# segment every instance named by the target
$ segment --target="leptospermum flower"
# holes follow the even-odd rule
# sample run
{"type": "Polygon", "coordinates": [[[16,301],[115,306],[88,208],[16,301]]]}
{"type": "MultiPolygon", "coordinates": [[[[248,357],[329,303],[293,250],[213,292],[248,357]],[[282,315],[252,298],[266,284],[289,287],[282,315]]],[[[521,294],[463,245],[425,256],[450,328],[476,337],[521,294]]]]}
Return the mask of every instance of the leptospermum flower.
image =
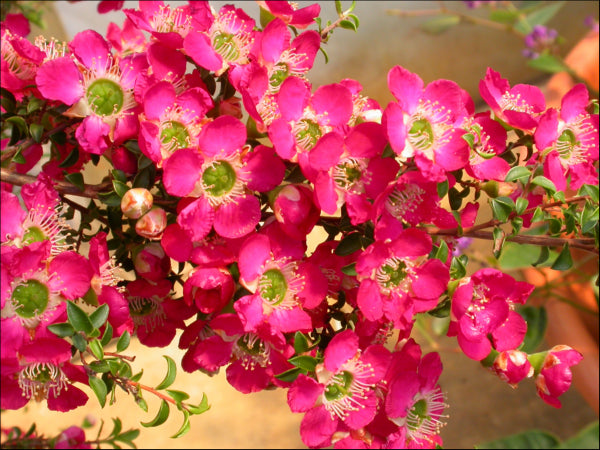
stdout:
{"type": "Polygon", "coordinates": [[[282,332],[308,331],[312,329],[311,316],[304,310],[317,307],[325,298],[327,291],[327,281],[317,266],[307,261],[293,258],[267,236],[259,233],[247,238],[240,250],[238,263],[240,274],[239,282],[253,293],[237,300],[234,305],[247,331],[254,331],[262,322],[267,322],[276,330],[282,332]]]}
{"type": "Polygon", "coordinates": [[[534,135],[534,139],[537,147],[544,157],[544,173],[546,177],[553,181],[558,190],[566,190],[567,182],[570,176],[569,188],[576,190],[583,184],[598,184],[598,171],[593,165],[599,159],[598,140],[598,114],[590,114],[585,110],[589,103],[589,94],[584,84],[578,84],[569,91],[562,99],[560,112],[553,108],[549,109],[540,119],[534,135]]]}
{"type": "Polygon", "coordinates": [[[426,232],[411,227],[401,232],[398,237],[390,242],[384,241],[374,241],[358,258],[356,264],[357,279],[361,282],[357,295],[357,305],[368,320],[376,321],[385,316],[387,320],[394,322],[396,328],[401,329],[412,325],[412,319],[415,313],[425,311],[435,307],[441,294],[446,290],[449,279],[449,268],[437,259],[426,259],[432,248],[431,238],[426,232]]]}
{"type": "Polygon", "coordinates": [[[231,116],[221,116],[204,126],[198,140],[200,153],[190,149],[180,149],[165,162],[163,181],[167,192],[173,195],[191,197],[185,200],[187,204],[178,213],[177,222],[181,227],[189,232],[193,241],[199,241],[206,237],[213,227],[221,237],[236,238],[246,235],[254,230],[260,219],[260,201],[251,191],[267,192],[280,183],[285,173],[285,166],[270,148],[260,145],[252,150],[246,145],[246,128],[242,122],[231,116]]]}
{"type": "Polygon", "coordinates": [[[469,153],[467,142],[462,137],[464,131],[461,127],[464,118],[467,114],[464,101],[464,92],[455,82],[448,80],[437,80],[428,84],[425,88],[422,79],[417,75],[400,66],[396,66],[388,72],[388,84],[391,92],[397,101],[389,103],[383,114],[382,123],[385,127],[391,147],[402,162],[412,158],[425,176],[433,181],[440,182],[444,181],[446,172],[463,168],[468,161],[469,153]]]}
{"type": "Polygon", "coordinates": [[[137,72],[142,68],[138,62],[130,59],[116,60],[111,54],[108,43],[101,35],[91,29],[77,34],[69,45],[73,55],[50,59],[40,66],[35,79],[41,94],[47,99],[60,101],[71,107],[64,115],[75,117],[84,117],[83,121],[76,130],[76,138],[84,151],[95,154],[102,154],[108,147],[111,141],[124,140],[135,135],[137,131],[137,120],[132,112],[137,105],[133,96],[133,89],[137,72]]]}
{"type": "Polygon", "coordinates": [[[0,86],[8,90],[14,95],[16,99],[21,100],[27,93],[31,92],[31,88],[27,86],[35,84],[34,79],[39,66],[44,60],[44,53],[24,37],[12,31],[2,21],[1,28],[1,77],[0,86]]]}
{"type": "Polygon", "coordinates": [[[526,378],[533,376],[534,370],[528,359],[528,355],[522,351],[516,350],[508,350],[498,353],[490,369],[493,372],[501,379],[509,384],[511,387],[516,388],[519,382],[526,378]]]}
{"type": "Polygon", "coordinates": [[[298,6],[295,2],[283,1],[267,1],[257,0],[256,3],[258,3],[260,7],[264,9],[274,16],[284,21],[286,25],[292,26],[298,29],[304,29],[314,22],[314,19],[320,15],[320,4],[315,4],[309,5],[303,8],[298,8],[298,6]]]}
{"type": "Polygon", "coordinates": [[[546,354],[540,367],[536,367],[535,382],[538,395],[548,404],[559,409],[562,405],[558,397],[567,391],[571,386],[572,375],[570,367],[579,363],[583,358],[581,353],[566,345],[558,345],[551,348],[546,354]]]}
{"type": "Polygon", "coordinates": [[[451,321],[448,332],[448,336],[457,336],[458,344],[465,355],[474,360],[481,360],[487,356],[493,348],[498,351],[515,350],[522,342],[527,329],[527,324],[521,315],[515,311],[515,307],[520,304],[524,304],[535,287],[525,282],[517,281],[509,275],[492,268],[485,268],[477,271],[473,275],[462,280],[453,295],[451,311],[451,321]]]}
{"type": "Polygon", "coordinates": [[[364,122],[352,128],[345,138],[333,131],[322,137],[309,154],[308,160],[311,167],[317,173],[309,172],[309,179],[314,183],[316,198],[321,209],[328,214],[333,214],[345,203],[352,224],[356,225],[367,221],[371,214],[372,201],[396,176],[399,166],[394,159],[380,157],[387,142],[381,125],[373,122],[364,122]]]}
{"type": "Polygon", "coordinates": [[[39,402],[45,400],[49,410],[65,412],[86,404],[88,399],[87,394],[73,384],[75,382],[88,383],[88,378],[82,366],[76,366],[70,363],[71,355],[71,346],[69,342],[56,337],[45,337],[36,339],[20,348],[18,358],[13,362],[3,361],[2,385],[1,396],[2,409],[20,409],[33,399],[39,402]]]}
{"type": "Polygon", "coordinates": [[[315,379],[301,373],[288,390],[288,404],[293,412],[305,412],[300,427],[301,438],[306,445],[312,448],[327,447],[332,444],[332,438],[340,423],[351,430],[358,430],[369,424],[376,415],[378,403],[375,388],[385,375],[389,361],[389,354],[383,346],[370,346],[363,353],[359,348],[357,335],[351,330],[345,330],[335,335],[325,350],[323,363],[317,364],[315,379]]]}
{"type": "Polygon", "coordinates": [[[512,87],[506,79],[503,79],[499,73],[488,67],[485,77],[479,82],[479,91],[482,98],[491,108],[496,118],[501,120],[515,128],[530,132],[534,130],[538,123],[540,114],[546,110],[545,98],[540,88],[536,86],[524,84],[518,84],[512,87]]]}
{"type": "Polygon", "coordinates": [[[139,142],[141,151],[153,161],[158,167],[162,167],[164,160],[178,149],[185,148],[195,148],[198,144],[198,137],[203,124],[209,120],[205,116],[207,111],[214,106],[212,99],[206,91],[200,88],[191,88],[178,95],[172,84],[166,81],[161,81],[149,88],[145,93],[143,103],[144,113],[139,116],[140,124],[139,142]]]}

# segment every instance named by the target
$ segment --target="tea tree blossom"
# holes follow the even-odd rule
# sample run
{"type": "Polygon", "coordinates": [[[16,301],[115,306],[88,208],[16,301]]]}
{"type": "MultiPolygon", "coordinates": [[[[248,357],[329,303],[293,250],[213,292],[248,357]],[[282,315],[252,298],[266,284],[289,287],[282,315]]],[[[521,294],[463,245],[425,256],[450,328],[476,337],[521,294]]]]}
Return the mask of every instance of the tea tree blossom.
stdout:
{"type": "Polygon", "coordinates": [[[558,345],[551,348],[545,355],[541,366],[536,367],[535,376],[535,382],[538,395],[547,403],[557,408],[561,408],[561,403],[558,397],[568,390],[571,384],[572,379],[572,375],[570,367],[580,362],[582,358],[581,353],[566,345],[558,345]]]}

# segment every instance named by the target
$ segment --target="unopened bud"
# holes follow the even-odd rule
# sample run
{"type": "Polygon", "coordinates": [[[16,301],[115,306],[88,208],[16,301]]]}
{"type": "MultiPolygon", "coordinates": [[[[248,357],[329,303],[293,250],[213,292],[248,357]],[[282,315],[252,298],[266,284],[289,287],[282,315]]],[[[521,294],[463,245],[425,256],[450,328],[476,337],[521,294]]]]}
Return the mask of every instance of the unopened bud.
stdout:
{"type": "Polygon", "coordinates": [[[137,234],[143,237],[154,240],[160,239],[167,225],[167,219],[166,212],[161,208],[155,206],[137,220],[135,227],[137,234]]]}
{"type": "Polygon", "coordinates": [[[156,281],[164,278],[169,274],[171,266],[170,263],[170,258],[166,254],[160,243],[152,242],[141,247],[136,251],[134,251],[133,263],[136,273],[141,276],[152,281],[156,281]]]}
{"type": "Polygon", "coordinates": [[[133,188],[127,191],[126,191],[121,200],[121,210],[126,217],[133,219],[137,219],[141,217],[151,209],[153,204],[153,196],[146,188],[133,188]]]}

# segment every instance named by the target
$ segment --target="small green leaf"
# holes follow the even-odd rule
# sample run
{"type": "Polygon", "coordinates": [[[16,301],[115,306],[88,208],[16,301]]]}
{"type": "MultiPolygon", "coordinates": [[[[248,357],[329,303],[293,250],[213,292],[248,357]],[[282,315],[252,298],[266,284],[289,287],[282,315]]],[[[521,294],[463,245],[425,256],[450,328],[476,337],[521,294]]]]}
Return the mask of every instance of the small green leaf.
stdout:
{"type": "Polygon", "coordinates": [[[79,190],[83,191],[85,190],[85,186],[83,177],[82,173],[78,172],[74,172],[76,173],[65,174],[65,179],[78,188],[79,190]]]}
{"type": "Polygon", "coordinates": [[[90,375],[88,379],[90,388],[91,388],[97,397],[100,404],[103,409],[106,402],[107,391],[107,387],[103,380],[99,378],[94,375],[90,375]]]}
{"type": "Polygon", "coordinates": [[[298,367],[295,367],[279,374],[275,375],[275,378],[285,382],[293,382],[303,370],[298,367]]]}
{"type": "Polygon", "coordinates": [[[67,314],[69,323],[71,324],[76,331],[81,331],[87,334],[91,332],[94,328],[94,327],[88,316],[81,308],[71,301],[67,301],[67,314]]]}
{"type": "Polygon", "coordinates": [[[37,144],[41,143],[44,131],[44,127],[40,124],[34,123],[29,126],[29,130],[31,135],[33,139],[37,144]]]}
{"type": "Polygon", "coordinates": [[[130,378],[131,381],[138,382],[141,378],[143,374],[143,368],[141,371],[131,377],[130,378]]]}
{"type": "Polygon", "coordinates": [[[166,393],[177,403],[181,403],[191,397],[186,392],[175,390],[168,390],[167,388],[166,393]]]}
{"type": "Polygon", "coordinates": [[[63,168],[71,167],[73,165],[78,161],[79,157],[79,151],[77,147],[75,147],[64,160],[60,163],[58,167],[63,168]]]}
{"type": "Polygon", "coordinates": [[[536,430],[531,430],[526,432],[510,435],[497,440],[491,441],[475,446],[476,449],[549,449],[554,448],[559,442],[557,437],[548,432],[536,430]]]}
{"type": "Polygon", "coordinates": [[[92,361],[89,365],[90,369],[98,373],[106,373],[110,371],[110,367],[108,363],[109,362],[102,360],[104,361],[92,361]]]}
{"type": "Polygon", "coordinates": [[[298,331],[297,331],[294,336],[294,349],[296,354],[299,355],[305,353],[308,349],[308,341],[304,334],[298,331]]]}
{"type": "Polygon", "coordinates": [[[562,271],[570,269],[572,267],[573,263],[568,243],[566,243],[563,248],[561,252],[551,267],[553,269],[562,271]]]}
{"type": "Polygon", "coordinates": [[[552,195],[555,191],[556,193],[556,188],[553,182],[547,178],[541,175],[539,176],[534,177],[531,183],[542,187],[543,188],[547,191],[549,195],[552,195]]]}
{"type": "Polygon", "coordinates": [[[113,429],[110,434],[111,436],[115,436],[119,434],[121,432],[122,428],[122,423],[120,419],[118,418],[114,418],[112,419],[113,423],[113,429]]]}
{"type": "Polygon", "coordinates": [[[167,419],[169,415],[170,411],[169,405],[167,401],[163,399],[161,405],[157,414],[154,419],[148,422],[140,422],[141,425],[145,427],[155,427],[160,425],[164,423],[167,419]]]}
{"type": "Polygon", "coordinates": [[[210,409],[210,405],[208,404],[208,400],[206,394],[203,394],[203,397],[199,405],[196,406],[192,405],[187,405],[187,407],[191,414],[198,415],[196,414],[201,414],[205,412],[210,409]]]}
{"type": "Polygon", "coordinates": [[[101,345],[105,346],[111,341],[113,334],[113,328],[110,323],[109,321],[106,325],[104,333],[101,340],[101,345]]]}
{"type": "Polygon", "coordinates": [[[130,189],[128,185],[122,182],[117,180],[113,180],[112,182],[114,190],[117,195],[122,198],[126,192],[130,189]]]}
{"type": "Polygon", "coordinates": [[[318,359],[310,356],[304,355],[299,355],[301,356],[296,356],[289,359],[288,361],[293,365],[307,371],[312,372],[314,371],[318,362],[318,359]]]}
{"type": "Polygon", "coordinates": [[[553,2],[549,2],[550,4],[535,10],[527,15],[527,20],[531,27],[537,25],[542,25],[546,23],[556,15],[566,2],[563,1],[553,2]]]}
{"type": "Polygon", "coordinates": [[[453,257],[451,262],[450,269],[450,275],[452,279],[457,280],[463,278],[466,274],[466,267],[468,259],[466,255],[461,255],[458,257],[453,257]]]}
{"type": "Polygon", "coordinates": [[[98,299],[97,295],[92,287],[90,287],[86,293],[81,298],[85,304],[96,307],[100,306],[99,305],[98,299]]]}
{"type": "Polygon", "coordinates": [[[140,434],[140,430],[135,429],[133,430],[129,430],[115,437],[115,440],[120,441],[126,444],[135,449],[137,447],[133,444],[133,440],[137,438],[140,434]]]}
{"type": "Polygon", "coordinates": [[[73,345],[75,346],[77,350],[81,352],[85,352],[87,348],[87,341],[81,334],[77,333],[71,337],[73,345]]]}
{"type": "Polygon", "coordinates": [[[526,198],[520,197],[516,200],[515,206],[515,210],[518,215],[521,215],[526,210],[529,203],[529,202],[526,198]]]}
{"type": "Polygon", "coordinates": [[[568,66],[561,60],[553,55],[547,53],[543,53],[535,58],[527,61],[527,65],[532,68],[545,72],[552,73],[557,73],[569,70],[568,66]]]}
{"type": "Polygon", "coordinates": [[[148,412],[148,406],[146,401],[142,397],[138,397],[136,400],[136,402],[141,409],[146,412],[148,412]]]}
{"type": "Polygon", "coordinates": [[[493,215],[495,219],[501,222],[506,222],[510,214],[515,210],[516,206],[513,200],[508,197],[497,197],[489,200],[492,209],[493,215]]]}
{"type": "Polygon", "coordinates": [[[172,385],[175,380],[176,376],[176,365],[174,360],[166,355],[162,355],[166,360],[168,365],[168,369],[165,377],[162,382],[157,385],[155,389],[158,390],[165,389],[171,385],[172,385]]]}
{"type": "Polygon", "coordinates": [[[98,339],[94,339],[89,342],[90,351],[91,350],[93,354],[98,360],[102,360],[104,357],[104,353],[103,348],[99,340],[98,339]]]}
{"type": "Polygon", "coordinates": [[[448,246],[445,241],[442,240],[439,245],[439,247],[434,247],[434,252],[433,258],[439,259],[441,261],[445,263],[447,260],[449,252],[449,250],[448,246]]]}
{"type": "Polygon", "coordinates": [[[539,207],[538,206],[535,210],[531,220],[532,224],[533,223],[539,222],[545,220],[545,215],[543,210],[539,207]]]}
{"type": "Polygon", "coordinates": [[[429,34],[436,35],[440,34],[446,31],[450,28],[459,24],[460,22],[460,17],[456,15],[440,15],[440,16],[425,22],[419,27],[425,32],[429,34]]]}
{"type": "Polygon", "coordinates": [[[335,0],[335,8],[338,15],[338,16],[342,17],[343,15],[343,10],[342,5],[340,0],[335,0]]]}
{"type": "Polygon", "coordinates": [[[357,275],[356,268],[356,263],[351,263],[341,268],[342,273],[343,273],[350,276],[355,276],[357,275]]]}
{"type": "Polygon", "coordinates": [[[171,437],[172,439],[176,439],[186,434],[191,429],[190,425],[189,418],[190,413],[185,410],[181,411],[183,412],[184,420],[182,425],[178,431],[172,436],[171,437]]]}
{"type": "Polygon", "coordinates": [[[114,179],[123,183],[127,183],[127,175],[122,170],[116,169],[111,170],[111,172],[114,179]]]}
{"type": "Polygon", "coordinates": [[[531,175],[531,171],[527,167],[519,166],[515,166],[509,170],[505,178],[505,182],[510,182],[518,180],[525,182],[531,175]]]}
{"type": "Polygon", "coordinates": [[[444,197],[448,192],[449,188],[449,183],[447,179],[445,179],[444,182],[440,183],[437,184],[437,190],[438,196],[440,199],[444,197]]]}
{"type": "Polygon", "coordinates": [[[580,430],[575,436],[565,440],[554,448],[561,449],[596,449],[600,447],[598,446],[599,440],[599,421],[597,420],[580,430]]]}
{"type": "Polygon", "coordinates": [[[519,11],[512,11],[504,9],[494,9],[490,11],[489,19],[496,22],[507,24],[511,24],[517,19],[519,15],[519,11]]]}
{"type": "Polygon", "coordinates": [[[578,195],[583,196],[590,196],[590,197],[594,203],[598,203],[599,202],[600,192],[599,186],[595,185],[584,184],[581,187],[578,191],[578,195]]]}
{"type": "Polygon", "coordinates": [[[105,192],[98,193],[98,197],[101,202],[108,206],[120,206],[121,202],[121,197],[119,197],[116,193],[111,191],[107,193],[105,192]]]}
{"type": "Polygon", "coordinates": [[[72,336],[75,332],[75,331],[72,325],[68,323],[59,323],[55,324],[47,325],[47,329],[56,335],[63,338],[72,336]]]}
{"type": "Polygon", "coordinates": [[[361,234],[357,232],[353,232],[345,236],[340,242],[336,248],[334,252],[337,255],[342,256],[346,256],[351,254],[361,249],[361,239],[360,241],[361,234]]]}
{"type": "Polygon", "coordinates": [[[542,246],[540,253],[540,254],[537,260],[531,264],[534,267],[544,263],[549,258],[550,254],[549,248],[546,246],[542,246]]]}
{"type": "Polygon", "coordinates": [[[130,341],[130,335],[128,331],[124,331],[123,333],[118,340],[116,347],[117,352],[119,353],[127,349],[129,345],[130,341]]]}
{"type": "Polygon", "coordinates": [[[108,318],[109,312],[109,308],[108,304],[103,304],[90,314],[89,318],[92,324],[95,328],[99,328],[105,323],[108,318]]]}

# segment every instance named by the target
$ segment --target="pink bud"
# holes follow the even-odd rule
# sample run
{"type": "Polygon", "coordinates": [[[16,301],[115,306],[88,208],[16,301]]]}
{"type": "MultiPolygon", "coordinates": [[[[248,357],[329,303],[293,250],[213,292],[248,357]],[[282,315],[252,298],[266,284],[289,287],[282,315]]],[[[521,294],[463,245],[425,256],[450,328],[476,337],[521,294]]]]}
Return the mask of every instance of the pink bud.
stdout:
{"type": "Polygon", "coordinates": [[[121,202],[121,210],[126,217],[133,219],[138,219],[150,210],[153,204],[153,196],[146,188],[134,188],[127,191],[123,196],[121,202]]]}
{"type": "Polygon", "coordinates": [[[134,251],[134,256],[133,260],[136,273],[141,276],[149,280],[154,281],[165,278],[169,274],[171,267],[170,258],[166,254],[160,243],[153,242],[145,245],[136,251],[134,251]]]}
{"type": "Polygon", "coordinates": [[[572,381],[572,375],[570,367],[579,363],[583,357],[581,353],[566,345],[557,345],[548,351],[545,357],[539,372],[535,380],[538,395],[547,403],[557,408],[562,406],[558,397],[569,389],[572,381]]]}
{"type": "Polygon", "coordinates": [[[114,168],[120,170],[129,175],[136,173],[138,167],[137,164],[137,159],[135,155],[123,147],[118,147],[111,150],[111,158],[114,168]]]}
{"type": "Polygon", "coordinates": [[[508,350],[498,354],[491,368],[501,379],[505,381],[514,388],[520,381],[533,375],[534,370],[529,361],[526,353],[516,350],[508,350]]]}
{"type": "Polygon", "coordinates": [[[296,239],[305,239],[319,219],[320,215],[320,211],[315,205],[313,201],[313,192],[308,186],[297,184],[299,185],[285,185],[277,194],[273,203],[273,208],[276,220],[278,221],[285,232],[296,239]]]}
{"type": "Polygon", "coordinates": [[[155,206],[137,220],[135,227],[137,234],[143,237],[154,240],[159,240],[167,225],[167,219],[166,212],[161,208],[155,206]]]}
{"type": "Polygon", "coordinates": [[[243,116],[241,105],[241,99],[234,97],[230,97],[230,98],[223,100],[219,102],[219,111],[220,115],[229,115],[241,119],[243,116]]]}

